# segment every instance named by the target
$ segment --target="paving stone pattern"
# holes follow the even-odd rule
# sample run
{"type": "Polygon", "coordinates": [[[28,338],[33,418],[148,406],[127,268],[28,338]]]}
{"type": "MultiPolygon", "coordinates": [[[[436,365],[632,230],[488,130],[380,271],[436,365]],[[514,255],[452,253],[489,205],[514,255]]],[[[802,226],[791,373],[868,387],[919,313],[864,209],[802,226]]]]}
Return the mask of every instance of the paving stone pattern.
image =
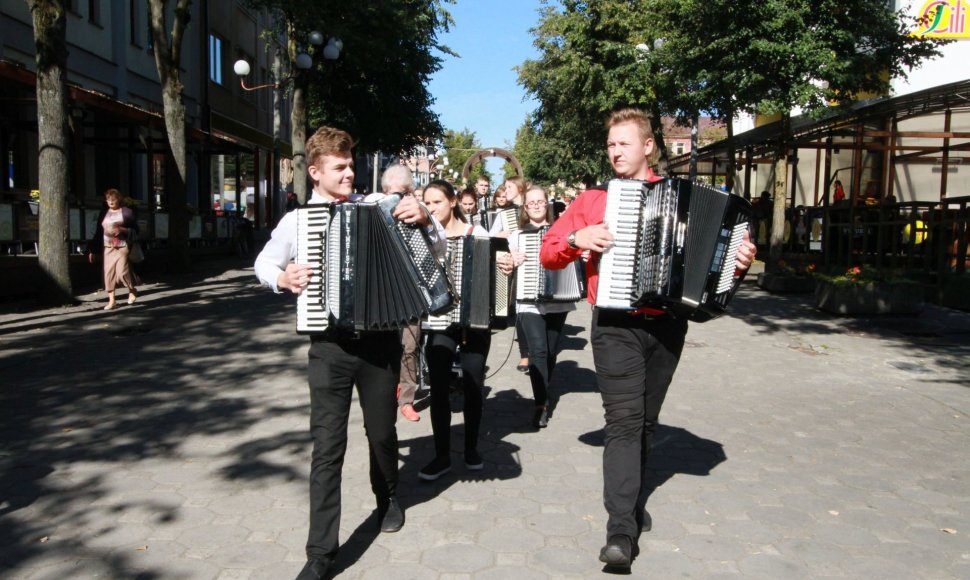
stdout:
{"type": "MultiPolygon", "coordinates": [[[[96,578],[212,579],[284,579],[294,577],[304,562],[309,452],[305,338],[294,334],[294,299],[259,289],[250,269],[216,264],[194,278],[153,280],[137,304],[103,313],[104,295],[84,295],[79,306],[47,310],[0,304],[0,577],[11,579],[96,578]]],[[[641,537],[632,576],[659,578],[969,578],[970,566],[970,315],[934,307],[917,317],[837,318],[814,311],[805,296],[772,296],[746,284],[729,316],[691,328],[680,369],[668,396],[651,459],[656,487],[648,502],[655,528],[641,537]]],[[[417,472],[433,455],[429,412],[417,424],[399,420],[402,499],[408,524],[397,534],[378,534],[368,479],[366,446],[359,409],[352,414],[343,488],[342,549],[335,567],[340,578],[536,579],[597,577],[605,573],[596,556],[605,539],[606,516],[601,501],[602,416],[588,341],[590,310],[584,305],[570,315],[552,390],[554,408],[548,429],[531,429],[531,392],[527,377],[516,371],[511,329],[493,335],[481,451],[486,469],[470,473],[456,452],[452,472],[433,483],[418,483],[417,472]]],[[[461,442],[461,414],[454,414],[452,437],[461,442]]]]}

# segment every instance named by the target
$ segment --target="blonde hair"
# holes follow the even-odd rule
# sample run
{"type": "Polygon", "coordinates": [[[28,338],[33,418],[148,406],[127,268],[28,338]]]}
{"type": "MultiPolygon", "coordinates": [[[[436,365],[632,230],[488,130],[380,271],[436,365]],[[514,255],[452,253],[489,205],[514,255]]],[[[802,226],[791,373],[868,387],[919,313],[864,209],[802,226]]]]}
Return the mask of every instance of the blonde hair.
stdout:
{"type": "Polygon", "coordinates": [[[321,126],[311,137],[307,139],[305,148],[307,161],[307,165],[314,165],[319,157],[325,155],[349,155],[354,145],[352,138],[346,131],[326,126],[321,126]]]}
{"type": "Polygon", "coordinates": [[[648,139],[653,139],[653,133],[650,115],[641,109],[633,108],[624,108],[613,112],[608,119],[605,125],[607,130],[616,125],[628,122],[636,124],[639,130],[641,137],[645,142],[648,139]]]}
{"type": "MultiPolygon", "coordinates": [[[[524,200],[524,196],[528,188],[527,184],[523,178],[519,176],[517,176],[510,178],[506,179],[501,187],[506,187],[510,182],[516,186],[518,193],[518,197],[524,200]]],[[[507,200],[512,204],[512,199],[507,200]]]]}

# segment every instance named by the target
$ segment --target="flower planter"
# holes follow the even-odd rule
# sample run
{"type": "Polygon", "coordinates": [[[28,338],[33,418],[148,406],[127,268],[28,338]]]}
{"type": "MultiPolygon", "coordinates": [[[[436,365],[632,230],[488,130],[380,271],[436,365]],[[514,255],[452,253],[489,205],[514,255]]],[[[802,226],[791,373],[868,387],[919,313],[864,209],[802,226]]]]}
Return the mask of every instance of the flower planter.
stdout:
{"type": "Polygon", "coordinates": [[[28,201],[28,207],[31,214],[32,215],[38,215],[39,213],[39,202],[35,201],[28,201]]]}
{"type": "Polygon", "coordinates": [[[901,283],[871,282],[859,284],[837,284],[824,280],[817,280],[815,288],[815,304],[817,308],[834,314],[851,315],[884,314],[916,314],[922,312],[924,305],[923,287],[915,283],[901,283]]]}
{"type": "Polygon", "coordinates": [[[774,293],[809,293],[813,291],[815,287],[815,281],[813,277],[805,276],[778,274],[767,272],[758,274],[757,285],[764,290],[774,293]]]}

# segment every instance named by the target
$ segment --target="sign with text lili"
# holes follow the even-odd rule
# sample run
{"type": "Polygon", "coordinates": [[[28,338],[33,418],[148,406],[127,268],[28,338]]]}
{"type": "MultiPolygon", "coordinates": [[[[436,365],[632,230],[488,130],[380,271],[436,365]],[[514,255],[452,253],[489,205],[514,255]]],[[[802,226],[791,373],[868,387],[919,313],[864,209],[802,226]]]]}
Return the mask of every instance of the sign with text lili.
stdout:
{"type": "Polygon", "coordinates": [[[945,38],[963,40],[970,40],[970,29],[967,22],[967,14],[970,7],[970,0],[926,0],[916,15],[919,20],[919,24],[913,35],[934,38],[945,38]]]}

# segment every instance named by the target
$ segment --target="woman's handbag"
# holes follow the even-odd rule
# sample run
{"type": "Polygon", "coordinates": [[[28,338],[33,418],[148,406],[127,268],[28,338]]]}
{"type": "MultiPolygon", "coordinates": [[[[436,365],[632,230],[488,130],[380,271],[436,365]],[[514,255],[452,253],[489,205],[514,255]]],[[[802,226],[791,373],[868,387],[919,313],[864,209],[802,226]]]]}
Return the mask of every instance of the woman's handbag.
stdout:
{"type": "Polygon", "coordinates": [[[138,242],[131,242],[129,245],[129,252],[128,259],[130,263],[135,263],[135,264],[143,262],[145,258],[145,256],[140,243],[138,242]]]}

